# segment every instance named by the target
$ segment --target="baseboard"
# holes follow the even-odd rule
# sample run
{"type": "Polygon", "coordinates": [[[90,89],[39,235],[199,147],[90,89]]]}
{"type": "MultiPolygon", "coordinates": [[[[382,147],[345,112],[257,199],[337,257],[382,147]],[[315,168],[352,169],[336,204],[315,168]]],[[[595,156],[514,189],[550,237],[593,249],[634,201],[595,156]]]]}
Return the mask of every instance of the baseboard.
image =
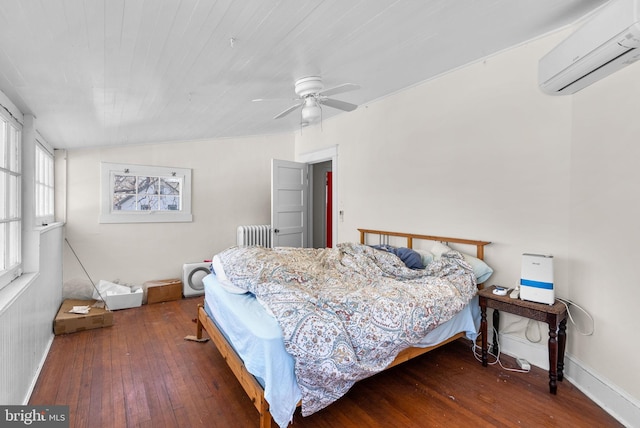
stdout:
{"type": "Polygon", "coordinates": [[[581,361],[571,355],[565,356],[565,377],[586,395],[620,422],[628,427],[640,427],[640,403],[635,399],[612,383],[595,373],[592,369],[588,369],[581,361]]]}
{"type": "Polygon", "coordinates": [[[35,388],[38,379],[41,372],[43,368],[47,357],[55,337],[53,333],[52,333],[44,351],[40,362],[34,375],[32,379],[26,395],[24,399],[22,404],[27,405],[35,388]]]}
{"type": "MultiPolygon", "coordinates": [[[[628,427],[640,427],[640,403],[624,391],[598,374],[574,356],[567,354],[565,358],[565,366],[564,375],[572,384],[621,423],[628,427]]],[[[526,359],[533,365],[545,370],[549,369],[547,342],[541,343],[532,343],[520,337],[507,334],[499,334],[500,352],[513,357],[521,357],[526,359]]],[[[561,394],[561,387],[557,393],[561,394]]]]}

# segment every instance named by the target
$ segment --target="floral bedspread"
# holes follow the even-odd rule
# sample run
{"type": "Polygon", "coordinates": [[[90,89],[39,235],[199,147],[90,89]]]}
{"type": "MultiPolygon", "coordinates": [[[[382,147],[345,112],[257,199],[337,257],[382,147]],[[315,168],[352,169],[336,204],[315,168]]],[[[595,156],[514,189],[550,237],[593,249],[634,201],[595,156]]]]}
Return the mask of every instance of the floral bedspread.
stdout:
{"type": "Polygon", "coordinates": [[[364,245],[348,243],[327,249],[232,247],[219,254],[227,277],[234,285],[252,292],[265,308],[275,316],[282,330],[286,350],[294,357],[296,377],[303,396],[302,413],[306,416],[325,407],[345,394],[355,382],[385,369],[401,350],[413,346],[430,331],[451,318],[464,307],[477,291],[475,278],[471,268],[457,251],[450,251],[423,270],[410,270],[397,256],[364,245]]]}

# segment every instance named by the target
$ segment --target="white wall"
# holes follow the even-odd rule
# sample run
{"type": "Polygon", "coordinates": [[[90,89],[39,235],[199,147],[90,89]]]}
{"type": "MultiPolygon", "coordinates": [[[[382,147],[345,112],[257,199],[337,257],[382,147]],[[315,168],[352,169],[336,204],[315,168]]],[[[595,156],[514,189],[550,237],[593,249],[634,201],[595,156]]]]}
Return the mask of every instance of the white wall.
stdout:
{"type": "MultiPolygon", "coordinates": [[[[626,68],[574,96],[571,150],[572,168],[571,172],[570,237],[570,294],[590,309],[595,319],[595,334],[590,337],[574,337],[571,350],[583,363],[601,373],[605,381],[621,386],[636,399],[640,399],[640,375],[637,369],[640,346],[636,340],[639,324],[640,281],[637,271],[640,258],[640,229],[637,224],[640,217],[640,122],[637,115],[640,110],[640,66],[635,65],[626,68]]],[[[633,425],[640,425],[640,416],[633,425]]]]}
{"type": "MultiPolygon", "coordinates": [[[[305,153],[338,143],[339,209],[344,211],[343,221],[338,223],[340,241],[358,240],[357,227],[489,240],[493,242],[485,251],[486,259],[497,271],[488,283],[513,286],[519,279],[522,252],[538,252],[554,254],[557,295],[582,305],[595,319],[595,334],[581,337],[570,324],[567,354],[591,374],[637,404],[640,400],[640,384],[635,361],[640,347],[635,339],[639,290],[632,262],[638,255],[638,233],[640,169],[633,167],[639,156],[637,111],[640,103],[639,66],[633,66],[599,86],[590,87],[574,97],[553,97],[542,94],[537,87],[537,60],[567,34],[557,34],[514,49],[332,119],[296,135],[296,153],[305,153]]],[[[526,320],[502,314],[506,333],[524,339],[526,320]]],[[[547,331],[543,325],[541,349],[546,349],[547,331]]]]}
{"type": "MultiPolygon", "coordinates": [[[[180,277],[183,263],[209,259],[217,252],[235,243],[237,226],[243,224],[268,224],[270,220],[270,158],[293,159],[293,135],[274,136],[252,137],[94,149],[69,150],[66,154],[67,175],[66,236],[94,281],[105,280],[137,284],[150,280],[180,277]],[[192,201],[193,223],[112,224],[99,224],[100,202],[100,165],[101,161],[187,168],[192,168],[192,201]]],[[[64,280],[66,285],[88,282],[85,274],[65,244],[64,265],[64,280]]]]}

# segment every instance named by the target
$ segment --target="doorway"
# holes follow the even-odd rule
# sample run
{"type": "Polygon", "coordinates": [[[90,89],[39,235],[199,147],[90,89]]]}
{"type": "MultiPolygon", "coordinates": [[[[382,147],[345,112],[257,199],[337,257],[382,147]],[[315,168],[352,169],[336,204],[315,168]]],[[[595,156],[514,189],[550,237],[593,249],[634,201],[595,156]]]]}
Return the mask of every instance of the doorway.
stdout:
{"type": "Polygon", "coordinates": [[[312,188],[311,192],[312,196],[311,210],[312,226],[312,248],[320,248],[331,247],[333,243],[332,236],[333,236],[332,207],[333,203],[332,194],[332,162],[330,160],[309,165],[312,167],[312,188]]]}
{"type": "Polygon", "coordinates": [[[320,248],[330,245],[335,246],[338,240],[338,144],[326,148],[297,155],[296,161],[309,165],[310,195],[308,199],[309,204],[307,230],[309,235],[308,245],[313,247],[320,248]],[[331,175],[331,186],[327,188],[325,178],[314,179],[314,170],[321,170],[331,175]],[[314,183],[320,183],[318,191],[314,190],[314,183]],[[320,195],[320,202],[315,203],[316,194],[320,195]]]}
{"type": "Polygon", "coordinates": [[[335,189],[334,185],[335,175],[333,168],[334,160],[323,160],[312,163],[295,162],[276,159],[272,159],[271,184],[271,210],[272,246],[324,248],[332,247],[335,242],[335,189]]]}

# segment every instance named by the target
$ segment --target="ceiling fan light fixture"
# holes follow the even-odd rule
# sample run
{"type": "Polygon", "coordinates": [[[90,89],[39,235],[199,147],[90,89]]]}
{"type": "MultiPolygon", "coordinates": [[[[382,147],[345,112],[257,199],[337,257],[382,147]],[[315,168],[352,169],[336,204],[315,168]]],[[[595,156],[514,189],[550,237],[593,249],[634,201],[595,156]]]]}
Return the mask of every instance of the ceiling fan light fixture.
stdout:
{"type": "Polygon", "coordinates": [[[321,109],[315,98],[309,97],[305,99],[304,105],[301,114],[303,123],[304,122],[310,123],[320,119],[321,115],[321,109]]]}

